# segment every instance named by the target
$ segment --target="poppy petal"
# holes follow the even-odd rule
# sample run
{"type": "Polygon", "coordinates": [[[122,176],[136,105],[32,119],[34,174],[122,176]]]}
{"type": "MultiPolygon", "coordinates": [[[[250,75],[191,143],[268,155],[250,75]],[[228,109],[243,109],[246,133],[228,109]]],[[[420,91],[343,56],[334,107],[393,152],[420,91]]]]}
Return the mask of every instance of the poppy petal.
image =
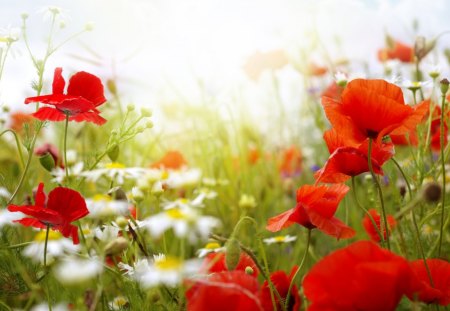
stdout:
{"type": "Polygon", "coordinates": [[[77,191],[67,188],[61,187],[57,187],[49,193],[48,200],[47,209],[54,211],[57,213],[61,214],[68,224],[85,216],[89,213],[84,199],[77,191]]]}
{"type": "Polygon", "coordinates": [[[35,218],[21,218],[23,219],[13,221],[22,224],[23,226],[32,227],[43,229],[46,229],[47,227],[47,226],[35,218]]]}
{"type": "Polygon", "coordinates": [[[290,219],[296,214],[295,209],[291,209],[283,213],[268,219],[268,223],[266,227],[266,229],[272,232],[276,232],[288,227],[294,224],[296,222],[290,219]]]}
{"type": "Polygon", "coordinates": [[[108,121],[102,117],[98,114],[94,112],[83,112],[70,117],[70,121],[71,120],[78,122],[82,122],[84,121],[91,122],[98,125],[102,125],[108,121]]]}
{"type": "Polygon", "coordinates": [[[48,107],[40,107],[38,111],[32,114],[32,116],[42,121],[48,120],[49,121],[61,121],[65,120],[66,116],[65,114],[58,110],[54,108],[48,107]]]}
{"type": "Polygon", "coordinates": [[[104,91],[102,83],[100,79],[94,75],[83,71],[78,72],[71,77],[69,81],[69,85],[67,91],[67,95],[76,96],[80,96],[87,99],[95,105],[93,106],[98,106],[106,102],[106,98],[104,96],[104,91]]]}
{"type": "Polygon", "coordinates": [[[62,68],[60,67],[56,67],[58,68],[55,68],[53,81],[52,86],[52,93],[55,94],[63,94],[65,86],[65,81],[62,75],[62,68]]]}
{"type": "Polygon", "coordinates": [[[44,207],[45,205],[46,196],[44,190],[44,184],[42,183],[40,183],[36,192],[35,201],[35,205],[39,207],[44,207]]]}

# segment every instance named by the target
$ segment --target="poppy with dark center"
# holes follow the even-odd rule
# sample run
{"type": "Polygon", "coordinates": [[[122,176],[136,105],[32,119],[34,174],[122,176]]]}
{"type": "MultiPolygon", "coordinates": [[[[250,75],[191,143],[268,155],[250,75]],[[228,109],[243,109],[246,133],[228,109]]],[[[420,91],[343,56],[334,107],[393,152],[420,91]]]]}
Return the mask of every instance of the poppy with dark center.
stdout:
{"type": "MultiPolygon", "coordinates": [[[[295,311],[300,310],[301,304],[301,300],[299,295],[297,286],[294,284],[291,289],[290,293],[288,293],[290,284],[293,276],[298,268],[296,265],[292,270],[289,276],[283,271],[276,271],[271,274],[270,278],[275,288],[278,292],[283,301],[280,302],[277,296],[275,296],[276,306],[277,304],[277,310],[283,310],[281,303],[284,303],[289,294],[289,304],[287,307],[287,311],[295,311]]],[[[261,302],[263,306],[265,311],[273,311],[273,305],[271,297],[269,284],[265,280],[261,289],[261,302]]]]}
{"type": "Polygon", "coordinates": [[[352,238],[356,232],[334,216],[340,202],[349,190],[349,187],[343,184],[335,184],[328,186],[323,185],[321,186],[305,185],[297,190],[297,205],[293,208],[281,214],[269,219],[266,229],[273,232],[279,231],[296,223],[309,229],[317,228],[323,232],[338,239],[345,238],[352,238]]]}
{"type": "MultiPolygon", "coordinates": [[[[225,253],[220,252],[218,253],[211,253],[206,256],[203,262],[200,270],[209,273],[215,273],[219,272],[228,271],[225,260],[225,253]]],[[[248,254],[241,252],[238,263],[234,270],[238,270],[245,271],[246,267],[251,267],[253,270],[253,276],[257,276],[259,272],[255,262],[250,257],[248,254]]]]}
{"type": "Polygon", "coordinates": [[[311,303],[308,309],[310,311],[328,310],[343,311],[391,311],[395,310],[402,296],[410,292],[413,287],[413,277],[411,269],[405,259],[387,250],[383,249],[376,243],[369,241],[360,241],[332,253],[316,263],[304,278],[303,287],[305,295],[311,303]]]}
{"type": "Polygon", "coordinates": [[[407,295],[412,301],[417,299],[425,303],[438,303],[439,305],[446,306],[450,304],[450,263],[440,259],[428,259],[426,260],[431,276],[434,285],[431,285],[429,276],[426,270],[426,268],[422,259],[409,262],[418,283],[420,283],[419,291],[414,292],[407,295]]]}
{"type": "Polygon", "coordinates": [[[415,127],[422,119],[428,110],[428,102],[425,101],[418,105],[411,107],[405,104],[402,91],[399,87],[384,80],[376,80],[356,79],[349,82],[344,90],[340,101],[327,97],[322,97],[322,103],[327,117],[335,130],[348,139],[352,141],[361,142],[370,137],[380,143],[382,138],[387,135],[400,135],[405,134],[415,127]]]}
{"type": "MultiPolygon", "coordinates": [[[[379,230],[381,233],[381,229],[380,224],[381,218],[378,212],[374,209],[371,209],[367,212],[369,212],[375,222],[377,228],[375,228],[372,222],[368,216],[366,214],[362,221],[364,229],[369,236],[372,241],[376,242],[380,242],[380,236],[378,232],[379,230]]],[[[390,233],[392,229],[396,226],[396,222],[395,218],[391,215],[387,215],[387,220],[389,229],[388,232],[390,233]]],[[[384,239],[386,239],[386,230],[383,230],[384,239]]]]}
{"type": "MultiPolygon", "coordinates": [[[[326,183],[338,183],[343,182],[352,177],[369,171],[368,160],[368,139],[360,144],[348,140],[344,137],[339,135],[335,129],[331,129],[324,133],[324,139],[330,152],[330,156],[324,166],[314,174],[317,183],[323,182],[326,183]]],[[[383,142],[379,144],[375,142],[372,147],[372,156],[371,160],[373,169],[375,174],[384,175],[381,166],[394,155],[394,149],[393,144],[383,142]]]]}
{"type": "Polygon", "coordinates": [[[378,59],[381,61],[394,60],[398,60],[405,63],[412,63],[414,60],[414,51],[412,47],[405,44],[399,41],[395,41],[391,42],[389,47],[378,50],[378,59]]]}
{"type": "Polygon", "coordinates": [[[68,115],[70,121],[82,122],[83,121],[92,122],[98,125],[104,124],[107,121],[99,115],[100,113],[97,107],[106,102],[103,86],[101,80],[96,76],[86,72],[82,71],[75,74],[70,78],[66,93],[64,95],[65,81],[62,75],[62,68],[55,69],[52,87],[52,94],[26,98],[25,103],[26,104],[39,102],[53,107],[44,106],[31,115],[40,120],[57,121],[64,121],[68,115]]]}
{"type": "Polygon", "coordinates": [[[247,274],[243,271],[224,271],[212,274],[204,278],[192,280],[191,286],[186,292],[187,308],[188,311],[202,311],[206,310],[225,311],[236,311],[240,310],[257,311],[264,311],[259,296],[259,285],[255,277],[247,274]]]}
{"type": "Polygon", "coordinates": [[[8,210],[12,212],[21,212],[32,217],[28,217],[15,221],[25,226],[29,226],[44,229],[49,225],[51,229],[59,231],[66,237],[72,237],[73,243],[79,244],[78,231],[78,227],[71,224],[73,222],[85,216],[89,213],[84,198],[78,192],[68,188],[60,187],[56,187],[49,193],[47,203],[44,191],[44,184],[40,183],[37,190],[35,198],[35,204],[22,206],[12,205],[8,205],[8,210]]]}

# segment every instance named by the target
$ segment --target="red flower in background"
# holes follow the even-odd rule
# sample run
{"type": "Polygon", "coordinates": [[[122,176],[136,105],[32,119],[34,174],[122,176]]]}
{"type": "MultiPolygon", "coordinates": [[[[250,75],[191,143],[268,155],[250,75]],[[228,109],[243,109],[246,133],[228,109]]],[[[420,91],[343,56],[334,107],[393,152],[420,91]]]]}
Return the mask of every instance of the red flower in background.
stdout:
{"type": "MultiPolygon", "coordinates": [[[[362,222],[364,228],[366,232],[369,236],[372,241],[376,242],[380,242],[380,237],[377,231],[369,217],[365,215],[362,222]]],[[[381,232],[380,221],[381,223],[381,218],[378,212],[374,209],[371,209],[367,212],[369,212],[375,222],[379,232],[381,232]]],[[[387,215],[387,220],[389,228],[389,233],[391,233],[392,229],[396,226],[396,222],[395,218],[391,215],[387,215]]],[[[386,239],[386,230],[383,230],[384,239],[386,239]]]]}
{"type": "MultiPolygon", "coordinates": [[[[441,145],[440,139],[441,137],[441,131],[440,126],[441,124],[440,119],[436,119],[432,121],[431,126],[431,139],[430,143],[431,147],[432,150],[437,152],[440,151],[441,145]]],[[[448,127],[445,121],[444,122],[444,148],[445,148],[448,142],[448,127]]],[[[439,108],[440,111],[440,107],[435,107],[439,108]]]]}
{"type": "Polygon", "coordinates": [[[302,168],[302,155],[301,151],[298,147],[294,146],[291,146],[291,147],[287,149],[282,152],[282,161],[279,167],[279,170],[281,174],[285,177],[298,175],[301,172],[302,168]]]}
{"type": "Polygon", "coordinates": [[[25,100],[25,104],[40,102],[44,104],[54,106],[52,107],[41,107],[32,115],[39,120],[62,121],[68,116],[70,121],[82,122],[83,121],[92,122],[98,125],[104,124],[106,120],[100,116],[97,107],[106,102],[102,83],[99,78],[89,73],[82,71],[75,74],[70,78],[66,94],[64,95],[65,81],[62,75],[62,68],[55,69],[52,87],[52,94],[33,97],[30,97],[25,100]]]}
{"type": "Polygon", "coordinates": [[[414,51],[412,47],[405,44],[399,41],[391,42],[387,48],[380,49],[378,52],[378,59],[381,61],[394,60],[396,59],[402,62],[407,63],[412,63],[414,60],[414,51]]]}
{"type": "Polygon", "coordinates": [[[412,300],[418,299],[419,300],[426,303],[437,303],[443,306],[446,306],[450,304],[450,263],[446,261],[438,259],[426,259],[433,282],[433,286],[431,285],[430,280],[423,261],[421,259],[410,262],[410,265],[420,285],[419,290],[415,292],[408,294],[408,297],[412,300]]]}
{"type": "MultiPolygon", "coordinates": [[[[228,271],[225,261],[225,253],[209,253],[205,258],[203,262],[200,270],[209,273],[215,273],[219,272],[228,271]]],[[[250,267],[254,270],[253,276],[257,276],[259,271],[255,263],[248,254],[241,252],[238,264],[234,270],[245,271],[246,267],[250,267]]]]}
{"type": "Polygon", "coordinates": [[[349,190],[347,186],[343,184],[337,184],[329,186],[319,186],[305,185],[297,190],[297,203],[296,207],[269,219],[266,229],[273,232],[279,231],[296,223],[310,229],[317,228],[324,233],[337,238],[349,238],[356,234],[354,230],[335,217],[334,215],[340,202],[349,190]]]}
{"type": "Polygon", "coordinates": [[[322,97],[322,103],[327,117],[335,130],[341,135],[347,139],[354,142],[361,142],[368,138],[374,138],[379,144],[385,135],[399,135],[407,133],[419,123],[428,110],[428,103],[425,101],[414,107],[410,107],[404,103],[403,94],[399,87],[383,80],[374,80],[356,79],[349,82],[343,92],[341,100],[337,101],[327,97],[322,97]]]}
{"type": "MultiPolygon", "coordinates": [[[[315,173],[316,183],[324,182],[325,183],[341,183],[352,177],[369,171],[368,160],[368,139],[360,144],[348,140],[344,137],[339,135],[335,129],[331,129],[324,133],[324,139],[330,153],[330,157],[322,168],[315,173]]],[[[383,143],[378,144],[374,141],[372,151],[372,158],[371,160],[373,169],[376,174],[383,175],[381,166],[394,155],[394,149],[392,144],[383,143]]]]}
{"type": "Polygon", "coordinates": [[[313,266],[304,278],[303,287],[305,295],[311,303],[308,310],[313,311],[333,310],[338,311],[386,311],[395,310],[402,296],[411,291],[413,278],[411,269],[405,259],[387,250],[383,249],[373,242],[367,241],[361,241],[336,251],[325,257],[313,266]]]}
{"type": "MultiPolygon", "coordinates": [[[[292,270],[290,276],[286,275],[285,271],[276,271],[271,274],[270,278],[274,286],[280,295],[283,300],[281,303],[284,303],[288,295],[290,283],[298,267],[296,265],[292,270]]],[[[273,305],[271,297],[269,284],[266,280],[262,286],[260,295],[262,304],[265,311],[273,311],[273,305]]],[[[294,284],[291,289],[289,296],[289,304],[287,308],[288,311],[296,311],[300,309],[301,304],[301,300],[299,295],[297,286],[294,284]]],[[[277,310],[283,310],[279,300],[275,294],[275,298],[277,305],[277,310]]]]}
{"type": "Polygon", "coordinates": [[[17,111],[10,114],[10,121],[11,119],[10,128],[13,130],[18,133],[23,133],[25,124],[32,128],[31,126],[34,119],[30,114],[23,112],[22,112],[17,111]]]}
{"type": "Polygon", "coordinates": [[[415,128],[411,130],[406,134],[396,135],[390,135],[391,140],[394,145],[399,146],[409,146],[407,145],[417,146],[418,144],[418,138],[417,133],[415,128]]]}
{"type": "Polygon", "coordinates": [[[154,163],[149,167],[154,168],[162,168],[167,169],[178,170],[187,165],[187,162],[184,157],[179,151],[173,150],[172,151],[168,151],[161,159],[154,163]]]}
{"type": "Polygon", "coordinates": [[[192,281],[192,286],[186,291],[187,306],[187,310],[192,311],[202,311],[206,310],[223,311],[236,311],[240,310],[253,311],[264,311],[259,298],[259,285],[256,278],[241,271],[226,271],[224,272],[214,273],[203,279],[197,279],[192,281]]]}
{"type": "Polygon", "coordinates": [[[50,154],[50,155],[53,159],[56,166],[58,166],[62,168],[64,168],[64,166],[61,157],[59,156],[59,152],[57,148],[54,145],[47,143],[35,149],[34,153],[38,156],[45,156],[46,154],[50,154]]]}
{"type": "Polygon", "coordinates": [[[69,188],[59,187],[53,189],[49,194],[47,203],[46,196],[43,190],[44,184],[40,183],[37,190],[35,198],[35,205],[26,205],[22,206],[12,205],[8,205],[8,210],[12,212],[21,212],[34,218],[25,218],[15,221],[20,223],[25,226],[29,226],[44,229],[49,225],[54,230],[60,231],[66,237],[72,237],[74,244],[78,244],[79,240],[77,230],[77,226],[72,225],[71,222],[75,221],[85,216],[89,213],[84,198],[77,192],[69,188]]]}

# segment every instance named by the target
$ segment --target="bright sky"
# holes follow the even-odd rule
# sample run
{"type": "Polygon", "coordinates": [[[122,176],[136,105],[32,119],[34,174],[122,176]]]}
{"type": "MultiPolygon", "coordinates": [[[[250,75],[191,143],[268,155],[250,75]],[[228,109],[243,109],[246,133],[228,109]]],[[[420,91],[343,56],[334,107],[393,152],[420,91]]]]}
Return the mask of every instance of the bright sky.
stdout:
{"type": "MultiPolygon", "coordinates": [[[[327,51],[334,57],[346,56],[371,62],[375,61],[376,51],[383,43],[385,30],[401,40],[411,43],[414,37],[412,22],[416,17],[420,22],[420,34],[430,37],[449,29],[448,14],[450,6],[446,0],[378,0],[368,1],[346,0],[279,0],[227,0],[54,0],[0,0],[0,28],[20,27],[20,13],[29,12],[29,35],[32,48],[41,56],[50,22],[44,15],[46,5],[53,5],[63,8],[63,18],[66,25],[56,37],[62,39],[79,30],[88,22],[94,22],[94,31],[83,35],[62,48],[50,61],[46,76],[50,82],[55,66],[63,66],[66,74],[73,71],[86,70],[106,78],[116,76],[127,100],[143,104],[155,105],[158,101],[181,95],[188,98],[196,98],[199,80],[213,95],[242,84],[252,85],[241,70],[246,58],[254,52],[282,48],[292,53],[313,46],[319,37],[326,46],[327,51]],[[90,62],[80,61],[88,58],[90,62]]],[[[8,60],[4,79],[0,84],[0,103],[21,104],[25,96],[33,94],[29,84],[35,75],[23,44],[19,42],[14,51],[15,57],[8,60]]]]}

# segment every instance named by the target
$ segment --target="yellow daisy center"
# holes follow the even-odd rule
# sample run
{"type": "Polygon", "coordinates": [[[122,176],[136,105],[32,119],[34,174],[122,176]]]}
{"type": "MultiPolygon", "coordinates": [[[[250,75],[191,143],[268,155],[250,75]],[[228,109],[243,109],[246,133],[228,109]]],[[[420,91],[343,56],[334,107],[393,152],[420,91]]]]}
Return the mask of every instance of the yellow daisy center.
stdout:
{"type": "MultiPolygon", "coordinates": [[[[48,236],[48,240],[57,240],[62,238],[62,235],[58,232],[50,230],[48,236]]],[[[35,236],[34,241],[39,242],[44,242],[45,240],[46,234],[46,230],[42,230],[35,236]]]]}
{"type": "Polygon", "coordinates": [[[285,236],[275,236],[274,239],[276,242],[284,242],[286,238],[285,236]]]}
{"type": "Polygon", "coordinates": [[[212,242],[208,243],[205,247],[207,249],[213,249],[220,248],[220,244],[216,242],[212,242]]]}
{"type": "Polygon", "coordinates": [[[166,258],[159,259],[155,261],[155,265],[158,269],[163,270],[173,270],[181,268],[183,262],[178,259],[173,257],[164,257],[166,258]]]}
{"type": "Polygon", "coordinates": [[[181,211],[181,210],[177,208],[172,208],[174,209],[167,210],[166,213],[170,218],[177,219],[188,219],[188,215],[187,215],[181,211]]]}
{"type": "Polygon", "coordinates": [[[94,194],[93,201],[97,202],[106,201],[112,201],[111,197],[107,195],[101,194],[96,194],[95,196],[94,194]]]}
{"type": "Polygon", "coordinates": [[[124,169],[125,167],[126,166],[122,164],[117,162],[111,162],[113,163],[106,164],[105,168],[106,167],[108,169],[124,169]]]}

